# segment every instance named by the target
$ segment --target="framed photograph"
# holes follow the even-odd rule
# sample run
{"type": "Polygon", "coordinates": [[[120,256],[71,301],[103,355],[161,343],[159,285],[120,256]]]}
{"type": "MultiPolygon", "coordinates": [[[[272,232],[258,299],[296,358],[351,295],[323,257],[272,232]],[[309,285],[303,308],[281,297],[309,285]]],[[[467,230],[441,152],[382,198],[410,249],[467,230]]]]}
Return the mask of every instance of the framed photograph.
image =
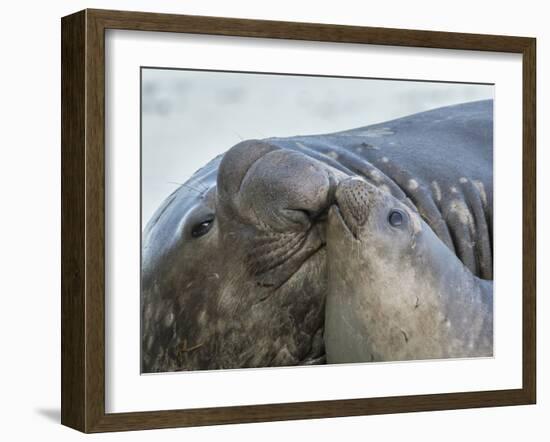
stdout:
{"type": "Polygon", "coordinates": [[[62,18],[62,423],[83,433],[528,404],[536,401],[535,288],[536,275],[535,38],[97,10],[87,10],[62,18]]]}

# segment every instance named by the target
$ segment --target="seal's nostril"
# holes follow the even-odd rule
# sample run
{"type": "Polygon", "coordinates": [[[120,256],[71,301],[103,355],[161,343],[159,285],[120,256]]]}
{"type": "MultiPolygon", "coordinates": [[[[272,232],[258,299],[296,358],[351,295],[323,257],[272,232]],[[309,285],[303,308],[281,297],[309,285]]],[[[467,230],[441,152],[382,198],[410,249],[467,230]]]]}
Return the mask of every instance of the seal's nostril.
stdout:
{"type": "Polygon", "coordinates": [[[293,205],[284,209],[285,217],[290,220],[307,228],[319,223],[328,221],[328,214],[330,207],[336,203],[336,190],[338,186],[338,181],[330,172],[323,177],[325,178],[324,182],[320,183],[314,194],[311,198],[302,198],[293,205]]]}
{"type": "Polygon", "coordinates": [[[330,206],[329,204],[328,206],[322,209],[322,210],[315,213],[310,214],[310,219],[312,223],[317,223],[326,221],[328,218],[328,214],[330,206]]]}
{"type": "Polygon", "coordinates": [[[290,210],[291,213],[293,211],[292,218],[297,219],[306,219],[312,224],[322,221],[326,218],[328,211],[329,210],[324,208],[317,211],[302,209],[298,209],[290,210]]]}

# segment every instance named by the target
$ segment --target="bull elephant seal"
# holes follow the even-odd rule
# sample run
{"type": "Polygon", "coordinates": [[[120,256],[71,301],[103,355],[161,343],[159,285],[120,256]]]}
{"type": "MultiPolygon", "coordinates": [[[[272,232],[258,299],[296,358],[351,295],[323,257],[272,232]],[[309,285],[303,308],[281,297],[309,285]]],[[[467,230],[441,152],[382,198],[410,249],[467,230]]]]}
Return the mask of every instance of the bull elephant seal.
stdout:
{"type": "Polygon", "coordinates": [[[316,364],[325,363],[324,328],[327,285],[326,258],[326,220],[338,183],[350,177],[360,176],[419,214],[441,240],[474,274],[488,279],[492,278],[492,100],[445,107],[379,124],[331,134],[243,141],[213,160],[167,198],[151,218],[142,234],[141,309],[141,369],[143,373],[186,370],[316,364]]]}
{"type": "Polygon", "coordinates": [[[326,305],[325,340],[328,363],[339,363],[492,356],[493,328],[493,282],[477,278],[439,239],[417,213],[391,196],[359,178],[351,178],[340,183],[336,192],[336,205],[330,209],[327,235],[328,291],[326,305]]]}

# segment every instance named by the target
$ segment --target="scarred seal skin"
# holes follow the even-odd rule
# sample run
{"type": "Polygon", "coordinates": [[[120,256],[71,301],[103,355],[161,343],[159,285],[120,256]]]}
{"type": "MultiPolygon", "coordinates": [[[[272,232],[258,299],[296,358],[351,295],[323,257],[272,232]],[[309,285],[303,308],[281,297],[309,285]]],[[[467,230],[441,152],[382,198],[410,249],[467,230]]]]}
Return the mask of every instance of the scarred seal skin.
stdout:
{"type": "Polygon", "coordinates": [[[493,282],[477,278],[436,235],[419,214],[387,193],[358,178],[351,178],[340,183],[336,192],[336,204],[330,209],[327,238],[328,286],[326,305],[325,340],[328,363],[342,363],[410,360],[442,358],[488,357],[493,355],[493,282]]]}
{"type": "Polygon", "coordinates": [[[211,161],[166,199],[149,221],[142,234],[141,311],[141,368],[144,373],[166,371],[317,364],[325,363],[325,300],[327,293],[327,213],[334,203],[337,184],[351,177],[360,177],[419,216],[431,229],[451,255],[455,255],[473,275],[492,280],[492,221],[493,215],[492,144],[492,101],[481,101],[442,108],[379,124],[331,134],[243,141],[211,161]]]}

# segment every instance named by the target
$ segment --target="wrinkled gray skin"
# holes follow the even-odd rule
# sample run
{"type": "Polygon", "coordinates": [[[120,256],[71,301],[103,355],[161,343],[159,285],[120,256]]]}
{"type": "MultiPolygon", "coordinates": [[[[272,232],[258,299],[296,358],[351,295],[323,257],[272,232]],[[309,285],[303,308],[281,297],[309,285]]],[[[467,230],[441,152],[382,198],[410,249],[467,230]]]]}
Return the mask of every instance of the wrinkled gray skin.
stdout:
{"type": "Polygon", "coordinates": [[[148,223],[142,235],[142,372],[312,364],[325,363],[324,339],[325,297],[327,292],[326,221],[338,182],[353,176],[360,176],[419,214],[450,251],[456,255],[472,273],[486,279],[492,279],[492,101],[482,101],[443,108],[384,123],[333,134],[244,141],[213,160],[165,200],[148,223]],[[197,226],[211,219],[206,233],[194,237],[197,226]]]}
{"type": "Polygon", "coordinates": [[[477,278],[434,233],[419,214],[389,194],[371,185],[361,178],[351,178],[341,182],[336,192],[336,203],[329,211],[327,235],[328,287],[326,302],[325,342],[327,363],[339,363],[492,356],[493,328],[493,282],[477,278]],[[396,211],[401,222],[392,224],[389,219],[396,211]]]}

